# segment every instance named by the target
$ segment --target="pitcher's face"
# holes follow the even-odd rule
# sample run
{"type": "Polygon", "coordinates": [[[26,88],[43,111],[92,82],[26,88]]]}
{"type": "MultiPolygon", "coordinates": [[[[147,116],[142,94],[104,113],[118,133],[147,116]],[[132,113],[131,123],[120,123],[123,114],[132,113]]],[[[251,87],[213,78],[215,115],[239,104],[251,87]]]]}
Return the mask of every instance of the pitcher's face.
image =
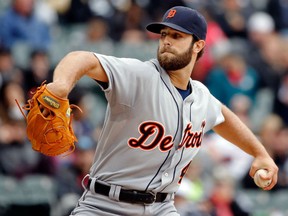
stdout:
{"type": "Polygon", "coordinates": [[[159,41],[159,45],[157,53],[157,57],[160,64],[166,71],[170,71],[182,69],[190,63],[192,59],[193,50],[192,49],[193,45],[192,41],[193,39],[192,35],[191,35],[174,30],[172,28],[166,27],[161,30],[161,37],[159,41]]]}

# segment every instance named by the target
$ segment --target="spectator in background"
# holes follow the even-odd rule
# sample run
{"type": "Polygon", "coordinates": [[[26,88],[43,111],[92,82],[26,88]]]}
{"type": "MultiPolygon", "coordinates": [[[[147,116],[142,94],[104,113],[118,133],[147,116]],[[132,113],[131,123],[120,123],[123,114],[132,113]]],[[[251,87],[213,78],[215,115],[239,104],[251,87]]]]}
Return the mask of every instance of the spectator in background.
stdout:
{"type": "MultiPolygon", "coordinates": [[[[68,164],[63,164],[59,167],[56,178],[58,187],[58,194],[60,203],[68,199],[66,197],[73,197],[70,195],[74,195],[78,200],[84,190],[81,182],[84,176],[88,174],[92,163],[95,151],[96,145],[96,141],[88,136],[82,135],[84,136],[79,136],[75,151],[70,157],[72,157],[72,162],[68,164]]],[[[62,209],[62,215],[69,215],[71,211],[75,206],[75,200],[72,199],[71,202],[65,204],[65,209],[62,209]]],[[[87,182],[84,183],[87,185],[87,182]]]]}
{"type": "Polygon", "coordinates": [[[144,30],[145,28],[144,22],[146,17],[146,14],[143,8],[137,4],[136,3],[132,3],[129,9],[126,13],[124,22],[124,26],[125,30],[137,29],[144,30]]]}
{"type": "Polygon", "coordinates": [[[274,112],[278,114],[282,118],[286,125],[288,125],[288,70],[281,78],[280,84],[276,92],[275,99],[273,107],[274,112]]]}
{"type": "Polygon", "coordinates": [[[252,44],[255,47],[260,47],[265,43],[267,42],[267,37],[276,33],[275,28],[275,23],[273,17],[272,17],[268,14],[264,12],[254,12],[248,19],[247,23],[248,37],[249,35],[248,39],[252,44]]]}
{"type": "Polygon", "coordinates": [[[249,45],[247,50],[246,61],[256,70],[259,77],[259,89],[257,95],[257,103],[258,108],[251,117],[254,124],[258,131],[261,126],[263,120],[269,113],[273,112],[273,105],[282,74],[284,73],[283,66],[284,61],[281,56],[283,56],[281,50],[284,45],[282,42],[282,36],[276,31],[275,27],[275,23],[272,17],[268,14],[264,12],[255,12],[249,17],[247,25],[248,33],[248,41],[249,45]]]}
{"type": "Polygon", "coordinates": [[[210,193],[208,196],[208,200],[210,200],[212,207],[213,205],[211,213],[212,215],[221,216],[247,216],[251,215],[250,213],[250,209],[241,202],[241,199],[238,199],[238,195],[236,189],[236,184],[235,180],[231,177],[227,171],[223,170],[220,169],[216,167],[214,177],[214,184],[210,193]]]}
{"type": "Polygon", "coordinates": [[[268,14],[264,12],[256,12],[249,17],[247,24],[249,47],[249,51],[246,59],[256,70],[259,75],[261,88],[267,88],[273,91],[277,88],[279,80],[279,75],[281,72],[278,67],[279,53],[279,36],[275,30],[275,23],[272,17],[268,14]]]}
{"type": "Polygon", "coordinates": [[[110,28],[108,24],[108,20],[103,17],[99,16],[93,16],[88,20],[86,25],[83,25],[83,31],[76,30],[71,33],[69,44],[71,44],[70,48],[77,50],[77,49],[88,50],[99,50],[99,51],[110,55],[113,53],[114,47],[113,41],[111,37],[109,36],[110,28]]]}
{"type": "Polygon", "coordinates": [[[8,48],[12,48],[17,42],[27,43],[31,48],[39,48],[48,49],[50,45],[51,41],[50,28],[36,16],[34,12],[34,8],[35,0],[12,0],[11,5],[0,19],[0,38],[2,45],[8,48]]]}
{"type": "Polygon", "coordinates": [[[56,0],[44,0],[45,4],[47,4],[49,8],[51,8],[57,15],[57,21],[59,21],[58,16],[62,16],[60,15],[63,14],[69,9],[71,2],[71,0],[60,0],[62,1],[56,0]]]}
{"type": "Polygon", "coordinates": [[[145,26],[147,22],[147,12],[136,2],[130,1],[132,2],[126,4],[127,6],[117,10],[115,10],[115,13],[112,19],[110,19],[110,24],[109,24],[113,30],[110,35],[113,40],[118,41],[122,40],[123,33],[124,35],[126,31],[137,31],[142,32],[142,34],[146,31],[145,26]]]}
{"type": "Polygon", "coordinates": [[[3,84],[7,82],[14,81],[18,83],[22,83],[23,81],[23,76],[22,71],[18,68],[16,66],[10,49],[2,47],[0,47],[0,90],[3,84]]]}
{"type": "Polygon", "coordinates": [[[59,22],[63,24],[71,24],[84,23],[88,21],[92,17],[93,13],[89,5],[89,0],[68,0],[70,1],[65,1],[65,6],[66,4],[65,10],[60,13],[59,16],[59,22]]]}
{"type": "Polygon", "coordinates": [[[232,0],[222,0],[220,1],[221,11],[216,17],[217,22],[221,27],[227,37],[231,38],[238,37],[243,38],[247,38],[246,20],[249,16],[251,12],[251,8],[244,6],[242,1],[232,0]]]}
{"type": "Polygon", "coordinates": [[[275,92],[274,97],[273,111],[279,115],[284,121],[287,126],[288,124],[288,55],[287,51],[288,47],[288,38],[284,37],[280,42],[279,40],[280,51],[279,64],[282,65],[284,73],[280,75],[280,81],[275,92]]]}
{"type": "Polygon", "coordinates": [[[208,88],[213,95],[219,100],[227,106],[231,108],[232,106],[231,102],[233,98],[237,95],[244,95],[248,97],[251,102],[254,101],[258,88],[258,84],[259,80],[258,75],[254,68],[247,64],[245,60],[242,55],[233,50],[228,50],[228,52],[223,54],[217,62],[217,66],[209,72],[206,82],[208,88]]]}
{"type": "Polygon", "coordinates": [[[272,16],[275,21],[276,30],[281,32],[282,31],[285,33],[288,29],[288,1],[286,0],[269,0],[267,6],[267,12],[272,16]]]}
{"type": "Polygon", "coordinates": [[[25,92],[29,95],[26,95],[27,99],[32,97],[31,92],[35,92],[36,88],[41,85],[44,79],[48,82],[52,80],[52,69],[48,53],[44,50],[40,50],[36,49],[36,50],[32,51],[30,57],[30,63],[28,69],[23,73],[25,74],[24,79],[24,86],[25,92]]]}
{"type": "Polygon", "coordinates": [[[53,176],[56,170],[53,163],[52,158],[39,154],[32,150],[30,142],[26,138],[26,125],[24,119],[15,102],[16,98],[22,106],[25,102],[25,95],[22,87],[18,83],[12,82],[8,82],[1,88],[0,121],[0,174],[5,175],[11,176],[17,178],[21,178],[27,175],[32,174],[42,174],[49,175],[53,176]]]}
{"type": "Polygon", "coordinates": [[[281,130],[284,126],[284,124],[283,119],[278,115],[273,113],[269,115],[265,117],[265,118],[259,132],[259,138],[265,147],[266,147],[269,154],[273,154],[273,146],[275,141],[276,141],[279,134],[281,130]]]}
{"type": "Polygon", "coordinates": [[[88,26],[86,34],[86,38],[87,42],[94,43],[101,43],[107,41],[105,40],[111,41],[111,39],[109,39],[109,32],[110,30],[107,22],[105,18],[98,16],[92,16],[88,21],[88,26]]]}
{"type": "Polygon", "coordinates": [[[133,3],[128,11],[126,12],[124,22],[124,30],[120,38],[121,42],[128,43],[143,43],[145,40],[145,34],[143,34],[145,30],[145,27],[144,22],[146,21],[146,17],[147,17],[146,13],[142,7],[135,3],[133,3]]]}
{"type": "MultiPolygon", "coordinates": [[[[40,18],[38,19],[40,20],[47,24],[49,26],[51,26],[51,28],[59,23],[57,10],[53,6],[50,2],[50,0],[33,0],[35,1],[35,5],[34,7],[35,15],[40,18]]],[[[60,2],[64,1],[65,3],[65,0],[63,0],[60,2]]]]}
{"type": "Polygon", "coordinates": [[[206,20],[207,24],[207,33],[206,38],[205,53],[195,66],[194,70],[192,74],[192,79],[198,80],[204,82],[207,77],[208,74],[215,65],[215,59],[212,52],[213,47],[219,43],[227,40],[227,38],[224,32],[216,21],[214,15],[213,10],[210,6],[206,6],[201,10],[206,20]]]}
{"type": "Polygon", "coordinates": [[[231,108],[235,113],[249,128],[253,128],[253,123],[251,119],[251,111],[252,103],[253,103],[249,97],[245,95],[241,94],[238,94],[234,96],[231,101],[231,108]]]}

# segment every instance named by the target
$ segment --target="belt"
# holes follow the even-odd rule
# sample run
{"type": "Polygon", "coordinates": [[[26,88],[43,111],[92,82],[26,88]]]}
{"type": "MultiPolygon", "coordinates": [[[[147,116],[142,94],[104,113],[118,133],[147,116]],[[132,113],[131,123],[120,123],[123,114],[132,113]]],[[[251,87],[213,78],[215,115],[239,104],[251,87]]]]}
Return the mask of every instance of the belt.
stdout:
{"type": "MultiPolygon", "coordinates": [[[[121,201],[130,203],[147,204],[152,204],[155,202],[162,202],[166,199],[167,195],[167,193],[159,193],[155,194],[147,192],[140,191],[134,190],[128,190],[122,189],[120,190],[119,201],[121,201]]],[[[111,187],[100,183],[96,181],[94,187],[94,192],[102,195],[109,196],[110,189],[111,187]]],[[[91,183],[91,179],[89,179],[88,184],[88,188],[90,188],[91,183]]]]}

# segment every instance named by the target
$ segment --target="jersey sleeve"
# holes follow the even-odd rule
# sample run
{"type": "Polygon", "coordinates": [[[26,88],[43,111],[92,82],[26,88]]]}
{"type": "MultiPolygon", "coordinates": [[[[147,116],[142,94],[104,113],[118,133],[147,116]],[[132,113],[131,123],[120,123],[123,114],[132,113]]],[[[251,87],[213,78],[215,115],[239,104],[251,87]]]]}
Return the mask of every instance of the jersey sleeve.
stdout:
{"type": "Polygon", "coordinates": [[[198,100],[205,104],[205,108],[201,111],[205,112],[206,109],[206,111],[205,115],[206,125],[204,132],[206,132],[210,130],[215,126],[225,121],[223,114],[222,113],[222,104],[218,99],[213,96],[205,85],[200,82],[196,81],[194,81],[194,85],[196,91],[198,91],[198,100]]]}
{"type": "Polygon", "coordinates": [[[108,87],[104,89],[101,85],[101,87],[104,92],[106,97],[108,101],[111,105],[116,104],[121,104],[125,106],[132,106],[135,102],[141,92],[146,89],[150,79],[153,68],[146,63],[136,59],[128,58],[119,58],[112,56],[108,56],[100,54],[94,53],[99,60],[107,75],[108,79],[108,87]]]}
{"type": "Polygon", "coordinates": [[[207,126],[207,130],[209,130],[216,126],[217,125],[225,121],[224,117],[221,110],[222,110],[222,103],[217,99],[209,92],[209,96],[210,98],[208,104],[208,106],[207,119],[206,119],[209,124],[207,126]]]}

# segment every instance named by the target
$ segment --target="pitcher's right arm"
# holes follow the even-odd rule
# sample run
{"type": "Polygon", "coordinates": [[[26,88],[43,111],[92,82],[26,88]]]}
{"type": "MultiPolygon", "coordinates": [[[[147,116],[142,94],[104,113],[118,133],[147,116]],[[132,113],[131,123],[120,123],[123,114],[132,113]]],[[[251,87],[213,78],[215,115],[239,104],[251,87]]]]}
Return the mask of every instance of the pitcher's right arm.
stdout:
{"type": "Polygon", "coordinates": [[[53,93],[62,98],[67,98],[69,94],[75,85],[82,77],[86,75],[93,79],[103,82],[108,82],[108,78],[105,72],[98,59],[93,52],[81,51],[74,51],[67,54],[64,58],[60,60],[55,69],[53,75],[53,82],[49,83],[46,87],[53,93]]]}

